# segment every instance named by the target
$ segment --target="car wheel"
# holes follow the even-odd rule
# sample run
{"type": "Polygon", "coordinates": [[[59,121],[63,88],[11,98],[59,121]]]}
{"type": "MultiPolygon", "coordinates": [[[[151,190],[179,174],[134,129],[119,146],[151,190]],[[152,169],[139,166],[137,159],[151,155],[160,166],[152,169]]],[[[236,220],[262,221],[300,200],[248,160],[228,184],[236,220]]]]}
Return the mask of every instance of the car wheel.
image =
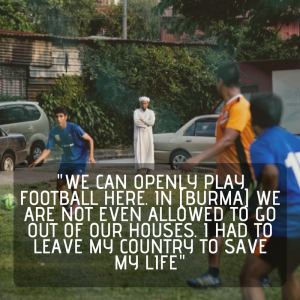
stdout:
{"type": "MultiPolygon", "coordinates": [[[[43,144],[39,142],[37,142],[33,144],[31,148],[30,155],[28,159],[29,164],[33,163],[42,153],[45,148],[43,144]]],[[[43,160],[36,166],[41,166],[43,164],[44,160],[43,160]]]]}
{"type": "Polygon", "coordinates": [[[185,151],[181,150],[177,150],[179,151],[175,151],[171,156],[170,162],[171,168],[176,170],[180,169],[180,165],[186,161],[187,159],[191,157],[189,153],[185,151]]]}
{"type": "Polygon", "coordinates": [[[14,158],[12,154],[6,153],[8,154],[4,154],[1,160],[1,167],[0,165],[1,171],[13,171],[15,167],[15,165],[14,158]]]}

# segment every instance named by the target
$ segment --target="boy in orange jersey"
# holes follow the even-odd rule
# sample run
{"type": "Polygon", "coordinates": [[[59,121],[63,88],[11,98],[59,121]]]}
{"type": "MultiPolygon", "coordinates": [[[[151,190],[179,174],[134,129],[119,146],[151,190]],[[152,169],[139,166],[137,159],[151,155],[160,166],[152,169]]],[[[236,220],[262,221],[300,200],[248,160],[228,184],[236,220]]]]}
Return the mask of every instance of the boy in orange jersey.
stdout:
{"type": "MultiPolygon", "coordinates": [[[[236,184],[233,189],[224,187],[222,191],[226,198],[229,192],[234,200],[236,193],[240,193],[244,201],[246,201],[246,189],[253,191],[256,184],[251,164],[249,152],[249,147],[254,140],[254,136],[251,125],[250,103],[242,95],[240,89],[240,77],[239,70],[235,64],[230,61],[219,66],[217,73],[217,89],[225,102],[224,107],[217,121],[217,132],[216,143],[205,151],[196,156],[189,159],[181,166],[183,172],[189,171],[203,161],[212,157],[216,156],[217,166],[216,175],[218,175],[218,185],[225,185],[226,178],[229,174],[232,182],[244,182],[244,190],[236,184]]],[[[187,284],[192,287],[212,287],[219,286],[221,282],[219,275],[219,269],[220,259],[223,237],[216,234],[217,226],[219,229],[222,221],[215,221],[214,212],[214,207],[220,207],[223,211],[223,216],[231,206],[218,204],[217,206],[211,206],[210,212],[212,221],[208,222],[208,238],[217,240],[217,249],[212,249],[215,254],[209,253],[209,267],[208,272],[201,275],[197,278],[187,280],[187,284]]],[[[256,193],[247,196],[249,200],[248,213],[248,220],[245,222],[252,241],[256,240],[255,213],[257,205],[256,193]]],[[[211,188],[220,195],[220,190],[215,185],[211,188]]],[[[216,219],[220,219],[219,215],[216,219]]]]}

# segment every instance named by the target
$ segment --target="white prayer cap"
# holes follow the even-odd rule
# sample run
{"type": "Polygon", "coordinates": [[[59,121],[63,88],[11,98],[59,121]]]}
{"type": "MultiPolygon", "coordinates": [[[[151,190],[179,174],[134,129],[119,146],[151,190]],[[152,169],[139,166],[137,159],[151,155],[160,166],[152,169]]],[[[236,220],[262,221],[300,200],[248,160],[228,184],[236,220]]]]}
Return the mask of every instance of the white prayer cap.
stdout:
{"type": "Polygon", "coordinates": [[[145,101],[150,102],[150,98],[149,98],[145,96],[139,98],[139,102],[145,101]]]}

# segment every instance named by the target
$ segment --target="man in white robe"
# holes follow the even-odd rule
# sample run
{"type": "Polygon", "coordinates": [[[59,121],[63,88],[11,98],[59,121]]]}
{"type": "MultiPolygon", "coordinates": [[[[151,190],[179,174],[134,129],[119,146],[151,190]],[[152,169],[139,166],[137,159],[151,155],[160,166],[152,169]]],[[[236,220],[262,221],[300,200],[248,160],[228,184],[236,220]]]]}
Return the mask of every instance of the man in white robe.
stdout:
{"type": "Polygon", "coordinates": [[[155,115],[153,111],[148,108],[150,100],[148,97],[140,97],[139,100],[140,104],[140,108],[134,111],[134,142],[135,164],[135,169],[137,170],[137,174],[141,174],[141,169],[146,167],[147,173],[145,174],[150,174],[150,170],[154,170],[154,151],[153,134],[152,127],[155,122],[155,115]]]}

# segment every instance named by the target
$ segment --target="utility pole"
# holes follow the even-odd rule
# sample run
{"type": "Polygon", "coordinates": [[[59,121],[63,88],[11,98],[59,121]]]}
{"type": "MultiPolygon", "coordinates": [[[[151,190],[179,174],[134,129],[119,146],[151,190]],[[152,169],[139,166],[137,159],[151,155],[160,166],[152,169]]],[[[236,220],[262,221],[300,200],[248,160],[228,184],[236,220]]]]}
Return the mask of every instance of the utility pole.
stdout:
{"type": "Polygon", "coordinates": [[[127,39],[127,0],[123,0],[123,12],[122,33],[122,39],[127,39]]]}

